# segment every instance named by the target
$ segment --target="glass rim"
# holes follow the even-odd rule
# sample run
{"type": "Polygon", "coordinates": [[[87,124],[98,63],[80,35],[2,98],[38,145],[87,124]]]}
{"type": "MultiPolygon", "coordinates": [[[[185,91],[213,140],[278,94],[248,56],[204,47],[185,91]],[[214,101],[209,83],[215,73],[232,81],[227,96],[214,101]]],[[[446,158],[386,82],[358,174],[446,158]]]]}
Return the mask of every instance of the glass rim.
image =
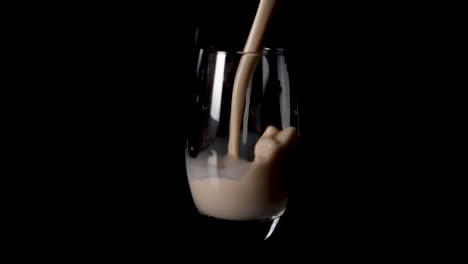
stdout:
{"type": "Polygon", "coordinates": [[[219,48],[211,46],[209,47],[199,48],[199,50],[204,52],[211,53],[224,53],[228,54],[247,55],[266,55],[271,54],[280,55],[293,53],[293,50],[289,48],[278,48],[263,47],[262,50],[254,52],[248,52],[240,50],[228,49],[219,48]]]}

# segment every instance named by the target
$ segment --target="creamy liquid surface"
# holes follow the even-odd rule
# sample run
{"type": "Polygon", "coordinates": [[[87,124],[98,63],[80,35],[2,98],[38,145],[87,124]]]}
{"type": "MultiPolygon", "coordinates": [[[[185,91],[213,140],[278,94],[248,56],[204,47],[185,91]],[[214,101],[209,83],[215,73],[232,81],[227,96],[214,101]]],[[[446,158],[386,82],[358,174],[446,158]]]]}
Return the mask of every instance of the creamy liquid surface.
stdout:
{"type": "Polygon", "coordinates": [[[296,128],[290,128],[280,131],[273,127],[269,127],[255,145],[255,158],[253,162],[221,156],[214,152],[202,152],[195,158],[187,157],[187,171],[190,188],[197,209],[207,215],[230,220],[253,220],[273,218],[282,214],[285,210],[287,202],[287,192],[286,187],[281,181],[278,168],[278,163],[295,141],[296,137],[296,128]]]}

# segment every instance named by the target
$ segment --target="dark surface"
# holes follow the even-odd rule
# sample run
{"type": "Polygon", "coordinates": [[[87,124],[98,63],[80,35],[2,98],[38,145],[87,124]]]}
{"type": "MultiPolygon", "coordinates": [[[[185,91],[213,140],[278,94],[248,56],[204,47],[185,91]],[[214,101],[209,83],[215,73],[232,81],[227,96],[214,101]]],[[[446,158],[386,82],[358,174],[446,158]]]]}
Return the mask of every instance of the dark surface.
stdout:
{"type": "MultiPolygon", "coordinates": [[[[30,39],[45,46],[36,49],[40,55],[38,66],[45,72],[36,79],[37,87],[49,87],[39,93],[51,93],[45,113],[32,113],[40,117],[40,123],[33,128],[44,133],[36,142],[51,152],[39,166],[42,175],[51,175],[50,184],[52,191],[35,216],[45,223],[33,225],[40,234],[37,238],[48,237],[67,249],[85,252],[135,248],[142,252],[154,252],[157,241],[178,247],[209,244],[197,226],[194,217],[195,212],[185,176],[184,147],[193,78],[196,45],[242,46],[251,12],[242,17],[231,13],[239,10],[237,1],[233,9],[227,0],[221,5],[189,1],[187,9],[179,10],[178,4],[87,6],[74,7],[45,23],[35,25],[40,33],[30,39]],[[224,10],[220,14],[212,11],[220,8],[224,10]],[[199,38],[194,42],[197,26],[199,38]]],[[[401,152],[402,142],[417,137],[409,133],[407,124],[397,119],[406,99],[395,101],[395,97],[410,95],[409,83],[402,81],[408,66],[400,64],[401,52],[413,47],[400,45],[406,38],[397,38],[387,22],[388,14],[378,7],[379,12],[370,14],[357,6],[319,3],[312,3],[312,8],[282,1],[281,13],[275,18],[266,41],[271,46],[288,47],[300,52],[295,79],[301,87],[303,131],[300,152],[301,163],[291,181],[290,204],[279,226],[275,243],[294,246],[303,238],[313,248],[310,254],[342,253],[351,248],[357,248],[356,254],[365,254],[370,248],[381,249],[388,238],[399,238],[399,228],[415,225],[407,219],[410,209],[396,210],[411,181],[401,170],[416,146],[412,145],[401,152]]]]}

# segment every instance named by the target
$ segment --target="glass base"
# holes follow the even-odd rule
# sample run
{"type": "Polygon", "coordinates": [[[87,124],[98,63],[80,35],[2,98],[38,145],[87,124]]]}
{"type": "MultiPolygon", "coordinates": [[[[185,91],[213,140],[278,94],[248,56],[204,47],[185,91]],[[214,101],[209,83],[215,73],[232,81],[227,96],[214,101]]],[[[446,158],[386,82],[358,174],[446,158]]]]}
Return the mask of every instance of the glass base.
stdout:
{"type": "Polygon", "coordinates": [[[208,239],[218,241],[230,241],[235,240],[250,241],[252,242],[269,240],[272,236],[277,225],[281,217],[272,218],[274,219],[254,220],[243,221],[227,220],[221,219],[205,215],[201,213],[198,213],[198,226],[201,227],[203,233],[207,234],[208,239]]]}

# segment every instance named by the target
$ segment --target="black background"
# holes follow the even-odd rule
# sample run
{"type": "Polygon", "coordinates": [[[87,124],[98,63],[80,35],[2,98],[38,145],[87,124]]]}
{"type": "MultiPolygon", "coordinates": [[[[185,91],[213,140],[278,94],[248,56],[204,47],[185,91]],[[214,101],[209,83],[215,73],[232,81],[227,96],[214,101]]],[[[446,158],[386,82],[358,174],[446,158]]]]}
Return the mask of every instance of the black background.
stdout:
{"type": "MultiPolygon", "coordinates": [[[[46,201],[36,202],[41,206],[35,217],[44,221],[33,225],[37,240],[52,239],[64,248],[81,252],[136,249],[144,253],[154,252],[157,243],[175,242],[177,247],[208,244],[198,230],[193,218],[194,210],[185,176],[184,147],[194,76],[196,48],[209,45],[242,49],[258,1],[190,1],[185,2],[146,4],[113,3],[93,5],[62,6],[60,12],[46,12],[33,23],[26,26],[28,34],[23,44],[33,67],[41,72],[32,78],[40,89],[33,93],[46,99],[41,101],[41,111],[28,113],[38,119],[31,142],[38,145],[34,150],[45,159],[37,164],[37,170],[49,176],[34,181],[47,184],[46,201]]],[[[412,206],[401,202],[414,182],[411,169],[401,173],[403,167],[413,162],[412,156],[416,151],[418,135],[411,132],[411,127],[422,119],[407,108],[415,94],[413,77],[419,74],[416,69],[419,46],[411,40],[421,29],[405,24],[407,12],[404,5],[374,5],[369,13],[364,5],[280,0],[265,42],[266,46],[291,48],[301,55],[297,57],[296,80],[300,85],[303,129],[300,174],[292,180],[290,205],[273,242],[282,245],[304,244],[297,239],[304,239],[314,255],[327,254],[331,252],[350,252],[360,255],[370,250],[396,250],[392,240],[409,244],[417,234],[411,231],[401,238],[401,230],[414,227],[415,223],[410,220],[412,206]]]]}

